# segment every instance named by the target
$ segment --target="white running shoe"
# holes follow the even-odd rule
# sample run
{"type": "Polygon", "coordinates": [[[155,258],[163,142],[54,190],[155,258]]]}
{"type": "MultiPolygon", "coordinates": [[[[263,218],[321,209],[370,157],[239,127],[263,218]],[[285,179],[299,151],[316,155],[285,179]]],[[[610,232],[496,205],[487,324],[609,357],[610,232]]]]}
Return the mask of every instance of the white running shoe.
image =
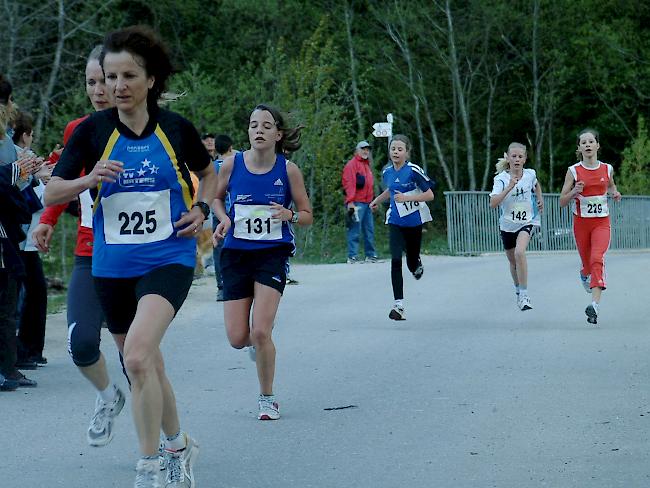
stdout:
{"type": "Polygon", "coordinates": [[[156,459],[140,459],[136,466],[136,475],[134,488],[161,488],[158,475],[159,471],[158,463],[156,459]]]}
{"type": "Polygon", "coordinates": [[[521,311],[525,311],[534,308],[532,307],[530,299],[528,295],[520,295],[519,301],[518,304],[521,311]]]}
{"type": "Polygon", "coordinates": [[[581,283],[583,287],[587,293],[592,293],[592,291],[590,285],[590,281],[591,277],[590,275],[584,276],[581,274],[579,274],[581,283]]]}
{"type": "Polygon", "coordinates": [[[186,447],[180,451],[176,451],[165,449],[166,475],[164,488],[195,488],[193,469],[193,465],[199,453],[199,445],[189,435],[185,434],[186,440],[186,447]]]}
{"type": "Polygon", "coordinates": [[[275,395],[268,396],[260,395],[258,401],[259,410],[258,419],[261,420],[276,420],[280,418],[279,406],[275,399],[275,395]]]}
{"type": "Polygon", "coordinates": [[[389,313],[389,318],[393,320],[400,321],[405,320],[405,312],[404,307],[399,305],[395,304],[391,309],[389,313]]]}
{"type": "Polygon", "coordinates": [[[105,402],[98,396],[96,402],[94,414],[91,420],[87,433],[87,440],[90,446],[101,447],[106,445],[113,439],[113,426],[114,420],[123,409],[125,402],[125,396],[121,390],[116,387],[115,399],[111,402],[105,402]]]}

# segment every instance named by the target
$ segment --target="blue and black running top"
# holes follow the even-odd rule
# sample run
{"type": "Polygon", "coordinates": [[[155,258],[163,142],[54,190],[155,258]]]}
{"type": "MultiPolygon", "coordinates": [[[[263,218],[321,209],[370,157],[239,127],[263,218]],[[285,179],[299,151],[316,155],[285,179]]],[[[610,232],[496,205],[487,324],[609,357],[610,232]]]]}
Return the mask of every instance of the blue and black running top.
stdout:
{"type": "Polygon", "coordinates": [[[196,130],[189,121],[171,112],[155,108],[150,110],[150,119],[142,134],[137,135],[119,121],[117,109],[110,109],[93,114],[75,130],[54,170],[54,175],[66,179],[76,179],[84,168],[89,175],[98,160],[116,160],[124,163],[124,169],[115,183],[103,182],[91,194],[94,200],[93,209],[93,276],[119,278],[141,276],[154,269],[169,264],[178,264],[195,267],[196,240],[177,237],[173,223],[192,207],[193,189],[189,170],[200,171],[211,165],[210,157],[205,149],[196,130]]]}
{"type": "Polygon", "coordinates": [[[398,171],[391,162],[383,168],[382,179],[384,185],[390,192],[390,207],[386,215],[386,223],[404,227],[413,227],[421,225],[432,220],[432,216],[426,202],[409,201],[403,202],[395,202],[395,194],[399,192],[408,195],[417,195],[434,188],[434,183],[426,174],[422,168],[417,165],[407,161],[398,171]]]}
{"type": "Polygon", "coordinates": [[[262,174],[254,174],[247,169],[244,159],[244,153],[237,153],[234,158],[234,162],[227,189],[230,199],[230,208],[228,214],[232,222],[224,241],[224,248],[251,250],[281,246],[288,246],[292,255],[295,251],[295,240],[290,224],[286,221],[282,221],[272,218],[271,201],[289,208],[292,202],[291,190],[287,170],[287,161],[283,155],[277,153],[275,164],[269,172],[262,174]]]}

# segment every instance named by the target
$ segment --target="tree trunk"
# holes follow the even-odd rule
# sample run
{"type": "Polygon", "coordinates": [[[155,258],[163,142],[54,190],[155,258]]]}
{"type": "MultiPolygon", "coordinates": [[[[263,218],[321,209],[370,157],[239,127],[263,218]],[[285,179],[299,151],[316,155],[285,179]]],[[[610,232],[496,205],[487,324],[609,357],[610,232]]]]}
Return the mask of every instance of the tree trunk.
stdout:
{"type": "Polygon", "coordinates": [[[491,127],[492,111],[497,83],[496,77],[494,80],[488,79],[489,88],[488,99],[486,114],[486,132],[485,136],[486,158],[481,188],[482,191],[485,191],[487,186],[489,172],[492,166],[491,161],[492,161],[491,148],[491,127]]]}
{"type": "Polygon", "coordinates": [[[49,117],[49,107],[52,96],[58,77],[65,40],[65,10],[63,0],[58,0],[57,31],[57,39],[52,66],[46,87],[41,97],[40,108],[34,129],[36,134],[40,134],[46,118],[49,117]]]}
{"type": "Polygon", "coordinates": [[[469,113],[460,77],[460,72],[455,42],[453,20],[450,5],[450,1],[446,0],[445,5],[445,12],[447,20],[449,53],[449,58],[453,84],[455,85],[458,104],[458,108],[463,125],[465,136],[467,160],[467,165],[469,180],[469,190],[472,191],[476,190],[476,181],[474,161],[474,152],[469,113]]]}
{"type": "Polygon", "coordinates": [[[360,105],[357,78],[357,65],[351,26],[352,26],[353,13],[351,6],[348,1],[345,1],[344,6],[344,15],[347,39],[350,62],[350,73],[353,103],[357,124],[357,138],[361,139],[366,138],[363,118],[360,105]]]}

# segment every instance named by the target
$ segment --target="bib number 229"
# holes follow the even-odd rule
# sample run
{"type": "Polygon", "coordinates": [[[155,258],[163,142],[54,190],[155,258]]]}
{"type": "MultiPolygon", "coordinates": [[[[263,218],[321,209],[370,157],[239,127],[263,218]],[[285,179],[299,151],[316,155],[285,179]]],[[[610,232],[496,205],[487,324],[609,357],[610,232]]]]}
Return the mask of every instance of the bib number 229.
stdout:
{"type": "Polygon", "coordinates": [[[131,213],[121,212],[118,215],[118,219],[121,223],[120,232],[119,230],[120,235],[138,235],[151,234],[155,232],[157,228],[157,222],[155,218],[155,210],[149,210],[143,213],[135,211],[131,213]]]}

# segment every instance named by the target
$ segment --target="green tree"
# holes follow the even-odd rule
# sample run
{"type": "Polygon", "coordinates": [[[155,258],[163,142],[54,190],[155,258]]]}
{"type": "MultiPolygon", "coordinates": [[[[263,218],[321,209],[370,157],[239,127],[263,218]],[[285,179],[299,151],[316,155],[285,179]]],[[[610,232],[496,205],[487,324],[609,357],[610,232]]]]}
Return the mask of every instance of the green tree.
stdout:
{"type": "Polygon", "coordinates": [[[650,136],[644,119],[641,115],[638,119],[636,136],[625,149],[622,154],[621,176],[617,184],[622,194],[631,195],[646,195],[650,194],[650,136]]]}

